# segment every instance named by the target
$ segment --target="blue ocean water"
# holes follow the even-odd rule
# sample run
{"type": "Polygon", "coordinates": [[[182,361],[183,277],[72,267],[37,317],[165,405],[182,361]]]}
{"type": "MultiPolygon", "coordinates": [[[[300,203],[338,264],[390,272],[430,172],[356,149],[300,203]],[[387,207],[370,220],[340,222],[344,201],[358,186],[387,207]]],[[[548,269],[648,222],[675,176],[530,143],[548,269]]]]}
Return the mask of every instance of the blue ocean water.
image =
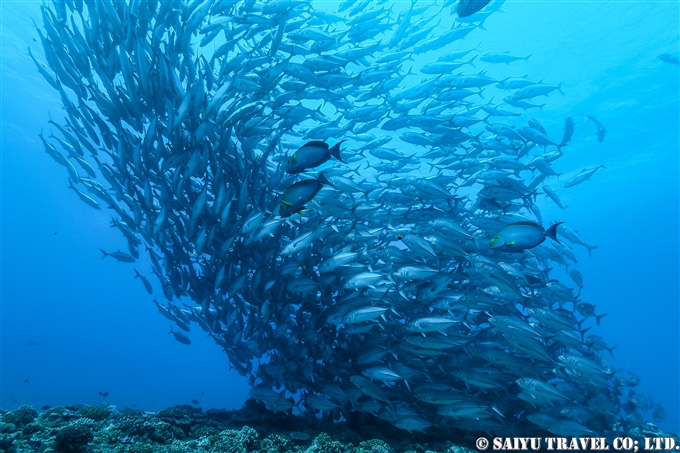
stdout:
{"type": "MultiPolygon", "coordinates": [[[[661,428],[680,431],[679,288],[678,198],[679,142],[678,66],[659,60],[659,53],[678,54],[680,5],[676,2],[509,2],[460,43],[460,49],[476,48],[479,53],[508,51],[531,58],[508,65],[475,64],[496,79],[523,75],[555,85],[561,82],[565,97],[556,92],[547,97],[545,108],[527,115],[540,119],[551,137],[560,137],[565,116],[571,115],[577,122],[575,137],[555,166],[564,181],[584,167],[606,165],[589,181],[560,193],[566,212],[539,196],[544,219],[565,220],[589,244],[598,246],[590,258],[583,247],[574,248],[585,284],[581,299],[597,305],[597,312],[610,313],[589,332],[602,336],[609,345],[616,345],[613,364],[641,376],[637,391],[664,405],[668,415],[661,428]],[[583,113],[602,119],[608,130],[604,143],[598,143],[593,122],[583,122],[583,113]]],[[[41,56],[40,44],[30,18],[40,22],[39,2],[1,2],[2,136],[2,365],[0,408],[11,409],[22,404],[47,405],[107,403],[153,411],[175,404],[189,404],[196,398],[202,407],[239,408],[248,395],[248,382],[229,367],[224,353],[199,328],[191,331],[191,347],[178,343],[168,334],[169,322],[159,314],[132,270],[150,268],[144,257],[133,265],[102,258],[101,250],[127,249],[123,236],[110,227],[111,212],[91,210],[69,190],[65,174],[43,150],[37,133],[50,130],[48,111],[55,120],[63,116],[58,94],[40,77],[27,53],[27,46],[41,56]]],[[[432,56],[424,54],[413,64],[421,65],[432,56]]],[[[322,7],[334,10],[334,4],[324,2],[322,7]]]]}

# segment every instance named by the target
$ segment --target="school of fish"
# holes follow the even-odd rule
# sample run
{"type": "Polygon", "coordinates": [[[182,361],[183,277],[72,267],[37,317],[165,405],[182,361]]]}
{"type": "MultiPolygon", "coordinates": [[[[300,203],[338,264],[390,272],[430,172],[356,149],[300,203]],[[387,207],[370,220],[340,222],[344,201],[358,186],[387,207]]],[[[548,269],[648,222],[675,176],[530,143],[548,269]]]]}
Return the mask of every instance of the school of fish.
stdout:
{"type": "MultiPolygon", "coordinates": [[[[111,224],[128,240],[128,251],[104,251],[104,257],[135,264],[143,247],[152,262],[148,274],[138,264],[133,272],[152,295],[151,272],[167,302],[154,301],[179,343],[191,344],[187,333],[193,324],[209,334],[227,355],[231,366],[251,381],[251,396],[275,411],[305,410],[337,417],[367,413],[408,431],[441,430],[514,435],[545,431],[564,436],[608,435],[617,422],[628,428],[642,423],[644,411],[663,420],[663,408],[633,390],[640,380],[630,371],[613,369],[607,358],[614,348],[589,330],[606,315],[580,299],[584,278],[575,267],[574,245],[595,249],[559,218],[546,228],[536,199],[540,196],[566,210],[557,192],[589,180],[603,165],[589,166],[565,182],[552,165],[568,151],[576,125],[567,116],[562,138],[551,137],[537,119],[530,117],[563,88],[510,75],[498,80],[475,68],[475,63],[511,70],[531,57],[503,51],[480,54],[474,46],[488,32],[483,24],[489,16],[502,13],[502,0],[393,3],[377,0],[345,0],[335,3],[300,0],[183,0],[163,1],[61,0],[42,6],[42,27],[36,26],[44,56],[28,50],[38,70],[62,98],[64,121],[50,121],[53,136],[40,135],[45,150],[66,172],[71,190],[91,208],[109,207],[115,214],[111,224]],[[552,276],[561,265],[567,270],[578,292],[552,276]]],[[[600,119],[577,113],[592,133],[601,143],[608,132],[600,119]]]]}

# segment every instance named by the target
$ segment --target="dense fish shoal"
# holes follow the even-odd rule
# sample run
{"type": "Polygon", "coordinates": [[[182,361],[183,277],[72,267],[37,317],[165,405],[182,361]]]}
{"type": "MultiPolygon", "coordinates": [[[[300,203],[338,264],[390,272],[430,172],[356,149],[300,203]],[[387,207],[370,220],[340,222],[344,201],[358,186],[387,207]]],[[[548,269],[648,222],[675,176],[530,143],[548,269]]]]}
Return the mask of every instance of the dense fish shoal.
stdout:
{"type": "MultiPolygon", "coordinates": [[[[560,195],[592,178],[603,166],[587,167],[565,181],[553,165],[568,152],[577,122],[568,115],[560,138],[543,128],[538,110],[556,95],[565,95],[560,83],[536,82],[512,69],[530,58],[505,51],[481,53],[470,43],[490,32],[482,25],[490,16],[502,14],[503,1],[392,4],[368,0],[321,3],[300,0],[129,2],[58,1],[42,6],[42,27],[36,27],[45,56],[31,55],[39,72],[60,95],[65,115],[50,137],[40,136],[45,150],[64,169],[72,191],[89,207],[115,211],[111,227],[118,228],[128,243],[127,251],[102,249],[103,257],[133,264],[146,251],[152,269],[133,269],[160,312],[174,325],[168,334],[189,346],[191,328],[203,329],[227,355],[231,367],[250,380],[252,397],[274,412],[301,411],[333,419],[376,418],[408,432],[454,432],[511,435],[546,432],[564,436],[606,436],[642,428],[646,419],[664,420],[663,406],[636,392],[637,375],[610,364],[613,347],[591,331],[604,315],[579,297],[585,280],[575,267],[575,246],[593,250],[563,219],[543,220],[538,196],[566,211],[560,195]],[[508,77],[495,78],[487,74],[488,65],[505,69],[508,77]],[[569,270],[570,282],[557,280],[559,267],[569,270]]],[[[574,113],[597,128],[593,133],[601,143],[608,132],[600,118],[574,113]]]]}

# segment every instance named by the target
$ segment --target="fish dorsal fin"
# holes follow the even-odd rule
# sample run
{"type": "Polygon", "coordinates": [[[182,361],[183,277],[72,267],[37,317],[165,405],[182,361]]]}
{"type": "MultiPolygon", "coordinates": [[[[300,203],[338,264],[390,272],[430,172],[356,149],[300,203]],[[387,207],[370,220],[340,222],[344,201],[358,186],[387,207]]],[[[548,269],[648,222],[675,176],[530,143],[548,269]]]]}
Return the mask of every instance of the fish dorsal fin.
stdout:
{"type": "Polygon", "coordinates": [[[508,225],[508,226],[512,225],[519,226],[521,225],[526,226],[532,226],[536,227],[536,226],[540,227],[541,226],[533,222],[525,221],[519,221],[508,225]]]}
{"type": "Polygon", "coordinates": [[[329,148],[329,145],[326,143],[322,141],[310,141],[303,145],[301,148],[309,147],[310,146],[314,146],[321,147],[327,149],[329,148]]]}

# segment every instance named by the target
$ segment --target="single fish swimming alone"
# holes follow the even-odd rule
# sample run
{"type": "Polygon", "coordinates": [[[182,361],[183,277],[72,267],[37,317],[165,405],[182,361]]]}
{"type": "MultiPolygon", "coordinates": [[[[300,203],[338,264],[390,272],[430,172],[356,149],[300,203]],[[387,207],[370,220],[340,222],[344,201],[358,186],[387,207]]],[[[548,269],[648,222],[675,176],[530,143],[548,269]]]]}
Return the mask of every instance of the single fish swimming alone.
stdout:
{"type": "Polygon", "coordinates": [[[600,166],[588,168],[584,168],[582,171],[565,182],[564,187],[569,188],[575,186],[584,182],[590,179],[595,173],[595,172],[601,168],[604,168],[604,165],[600,165],[600,166]]]}
{"type": "Polygon", "coordinates": [[[532,56],[530,55],[523,57],[513,55],[508,52],[499,52],[495,53],[488,53],[481,56],[479,60],[490,63],[502,63],[506,64],[517,61],[522,60],[526,61],[532,56]]]}
{"type": "Polygon", "coordinates": [[[670,54],[664,53],[666,54],[662,54],[658,55],[658,58],[662,61],[667,63],[676,64],[676,65],[680,64],[680,60],[677,54],[676,55],[670,54]]]}
{"type": "Polygon", "coordinates": [[[596,137],[601,144],[604,140],[606,135],[607,130],[601,120],[592,116],[586,115],[584,113],[585,121],[589,120],[593,122],[596,126],[597,130],[596,137]]]}
{"type": "Polygon", "coordinates": [[[172,326],[171,326],[169,334],[171,333],[177,341],[183,344],[190,345],[191,345],[191,340],[185,335],[178,331],[173,331],[172,326]]]}

